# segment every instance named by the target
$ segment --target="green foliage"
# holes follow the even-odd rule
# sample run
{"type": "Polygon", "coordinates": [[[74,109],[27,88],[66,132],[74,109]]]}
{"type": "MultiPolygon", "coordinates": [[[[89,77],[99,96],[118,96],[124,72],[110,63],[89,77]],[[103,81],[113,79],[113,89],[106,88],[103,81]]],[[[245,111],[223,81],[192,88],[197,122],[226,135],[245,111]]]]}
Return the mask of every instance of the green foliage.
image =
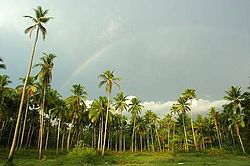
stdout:
{"type": "Polygon", "coordinates": [[[216,148],[208,148],[210,149],[206,149],[205,152],[209,155],[213,155],[217,156],[218,155],[222,155],[226,153],[226,151],[222,149],[216,148]]]}
{"type": "Polygon", "coordinates": [[[79,147],[75,148],[67,154],[66,158],[65,158],[68,162],[72,162],[72,164],[99,164],[101,161],[101,157],[94,149],[90,148],[84,148],[79,147]]]}

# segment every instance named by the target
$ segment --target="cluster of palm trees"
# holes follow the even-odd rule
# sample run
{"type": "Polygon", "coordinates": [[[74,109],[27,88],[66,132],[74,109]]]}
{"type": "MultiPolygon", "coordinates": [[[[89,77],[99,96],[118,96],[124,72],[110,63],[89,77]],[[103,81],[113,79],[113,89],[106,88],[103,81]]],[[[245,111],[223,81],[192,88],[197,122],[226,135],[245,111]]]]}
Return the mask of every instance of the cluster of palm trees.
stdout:
{"type": "MultiPolygon", "coordinates": [[[[74,84],[71,89],[72,95],[63,99],[59,92],[51,87],[55,54],[50,53],[48,54],[43,54],[38,64],[33,65],[33,61],[40,32],[44,40],[47,32],[44,26],[52,17],[47,17],[48,10],[43,11],[41,7],[37,7],[35,10],[35,17],[29,16],[24,17],[29,18],[35,23],[24,31],[31,37],[33,31],[36,30],[36,33],[26,76],[20,80],[23,83],[15,88],[10,87],[11,82],[8,76],[4,75],[0,75],[0,148],[10,148],[8,161],[12,162],[13,156],[16,149],[37,148],[40,160],[43,156],[42,151],[51,148],[56,148],[55,152],[67,150],[67,151],[76,146],[90,146],[100,151],[104,154],[105,150],[123,151],[128,150],[132,152],[148,150],[149,151],[179,151],[202,150],[211,147],[215,147],[236,150],[240,147],[245,154],[244,144],[249,138],[249,130],[243,128],[250,125],[250,90],[243,93],[239,87],[232,86],[226,93],[225,99],[228,101],[220,111],[213,107],[209,110],[209,115],[193,115],[192,100],[197,97],[194,89],[186,89],[172,106],[170,113],[167,109],[165,117],[160,117],[151,110],[145,110],[140,99],[134,97],[131,99],[122,92],[120,88],[120,77],[115,77],[114,71],[106,70],[97,77],[100,79],[99,87],[105,86],[105,95],[93,100],[89,106],[86,102],[87,100],[87,92],[85,88],[82,84],[74,84]],[[40,70],[35,76],[31,76],[32,67],[38,67],[40,70]],[[118,86],[118,93],[112,98],[113,85],[118,86]]],[[[6,66],[0,57],[0,69],[6,69],[6,66]]]]}

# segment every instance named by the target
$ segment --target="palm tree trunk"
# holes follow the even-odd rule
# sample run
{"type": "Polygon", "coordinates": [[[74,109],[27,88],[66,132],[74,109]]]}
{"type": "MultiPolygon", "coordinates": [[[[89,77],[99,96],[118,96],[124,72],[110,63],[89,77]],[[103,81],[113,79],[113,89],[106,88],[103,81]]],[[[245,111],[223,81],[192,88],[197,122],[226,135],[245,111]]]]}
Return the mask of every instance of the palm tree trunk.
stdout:
{"type": "Polygon", "coordinates": [[[68,152],[70,147],[70,143],[71,131],[71,127],[68,132],[67,143],[67,150],[68,152]]]}
{"type": "Polygon", "coordinates": [[[23,143],[23,139],[25,131],[27,117],[27,113],[29,108],[29,99],[30,97],[28,93],[27,98],[27,100],[25,114],[23,125],[23,128],[22,133],[21,140],[20,144],[19,149],[21,149],[23,143]]]}
{"type": "Polygon", "coordinates": [[[21,136],[22,128],[23,120],[22,122],[23,118],[23,115],[22,115],[20,124],[19,129],[19,131],[17,141],[16,149],[19,147],[20,143],[21,136]]]}
{"type": "Polygon", "coordinates": [[[230,131],[233,143],[234,147],[234,150],[236,150],[236,148],[234,136],[232,128],[231,127],[230,131]]]}
{"type": "Polygon", "coordinates": [[[188,149],[189,151],[188,146],[187,133],[186,132],[185,121],[184,114],[182,115],[183,121],[183,126],[185,138],[185,150],[187,150],[188,152],[188,149]]]}
{"type": "Polygon", "coordinates": [[[29,140],[28,147],[29,145],[29,149],[30,148],[33,135],[35,128],[34,126],[32,129],[32,130],[29,140]]]}
{"type": "Polygon", "coordinates": [[[4,119],[0,130],[0,143],[1,141],[1,140],[5,126],[6,122],[4,119]]]}
{"type": "Polygon", "coordinates": [[[14,125],[14,121],[12,121],[11,124],[11,128],[9,133],[8,140],[6,148],[10,147],[9,146],[9,144],[11,137],[14,125]]]}
{"type": "Polygon", "coordinates": [[[238,136],[241,146],[242,150],[244,154],[246,153],[245,150],[242,140],[240,134],[240,132],[238,124],[235,125],[236,132],[238,136]]]}
{"type": "Polygon", "coordinates": [[[150,151],[150,141],[149,132],[147,132],[147,150],[150,151]]]}
{"type": "Polygon", "coordinates": [[[120,125],[121,125],[120,136],[119,147],[119,151],[122,151],[122,142],[123,136],[122,138],[123,133],[123,129],[122,116],[122,110],[121,112],[120,125]]]}
{"type": "Polygon", "coordinates": [[[94,146],[92,147],[96,148],[96,128],[95,125],[93,130],[95,131],[93,131],[94,139],[94,146]]]}
{"type": "Polygon", "coordinates": [[[32,127],[30,123],[30,125],[28,131],[28,132],[25,145],[24,149],[26,149],[27,145],[28,145],[28,141],[30,137],[32,127]]]}
{"type": "MultiPolygon", "coordinates": [[[[107,149],[109,152],[110,146],[110,140],[111,134],[109,129],[108,136],[108,142],[107,149]]],[[[112,145],[111,144],[111,146],[112,146],[112,145]]]]}
{"type": "Polygon", "coordinates": [[[107,109],[106,116],[105,125],[104,138],[103,143],[102,156],[104,155],[105,147],[106,139],[106,135],[108,124],[108,115],[110,104],[110,93],[107,93],[108,98],[107,109]]]}
{"type": "Polygon", "coordinates": [[[134,148],[135,146],[135,153],[137,150],[137,132],[135,132],[135,137],[134,142],[135,140],[134,148]]]}
{"type": "Polygon", "coordinates": [[[168,127],[168,137],[167,135],[168,139],[168,152],[170,149],[170,129],[168,127]]]}
{"type": "Polygon", "coordinates": [[[33,61],[36,47],[38,39],[39,32],[39,28],[37,28],[36,35],[32,49],[31,54],[29,65],[28,71],[26,76],[25,79],[25,80],[22,92],[21,100],[19,108],[17,120],[14,134],[12,143],[10,151],[8,157],[8,161],[6,162],[11,163],[12,163],[14,153],[15,149],[16,142],[18,130],[20,122],[24,100],[25,92],[28,78],[30,75],[33,64],[33,61]]]}
{"type": "Polygon", "coordinates": [[[152,145],[152,149],[154,153],[155,152],[154,145],[154,141],[153,137],[152,128],[150,129],[151,133],[151,139],[152,143],[151,141],[152,145]]]}
{"type": "Polygon", "coordinates": [[[156,130],[157,139],[158,139],[159,148],[160,152],[162,152],[161,145],[158,132],[156,128],[155,130],[156,130]]]}
{"type": "Polygon", "coordinates": [[[123,140],[124,138],[123,143],[123,151],[127,150],[126,149],[126,138],[124,134],[123,140]]]}
{"type": "Polygon", "coordinates": [[[43,139],[43,134],[44,126],[43,128],[44,124],[44,117],[45,101],[46,89],[44,86],[43,92],[43,96],[41,108],[41,117],[40,126],[39,135],[40,137],[39,142],[40,140],[39,145],[39,159],[42,159],[42,155],[43,139]]]}
{"type": "Polygon", "coordinates": [[[61,151],[65,150],[64,149],[64,140],[65,134],[64,132],[62,136],[61,147],[61,151]]]}
{"type": "MultiPolygon", "coordinates": [[[[195,135],[194,127],[192,113],[192,109],[190,110],[191,118],[191,124],[193,137],[194,141],[194,145],[197,152],[198,150],[197,143],[195,135]]],[[[190,104],[192,108],[192,101],[193,100],[190,100],[191,102],[190,104]]]]}
{"type": "Polygon", "coordinates": [[[61,119],[59,119],[58,124],[57,137],[57,145],[56,154],[58,154],[59,145],[60,133],[61,119]]]}
{"type": "Polygon", "coordinates": [[[98,138],[97,149],[100,150],[100,146],[101,138],[101,122],[99,122],[99,129],[98,138]]]}
{"type": "Polygon", "coordinates": [[[143,148],[142,145],[143,145],[142,142],[142,135],[140,133],[140,143],[141,153],[143,148]]]}
{"type": "Polygon", "coordinates": [[[135,129],[135,125],[136,119],[134,119],[133,129],[131,141],[132,142],[131,149],[133,153],[134,151],[134,139],[135,129]]]}
{"type": "Polygon", "coordinates": [[[115,142],[116,140],[115,145],[115,150],[117,153],[118,147],[118,133],[116,133],[115,136],[115,142]]]}
{"type": "Polygon", "coordinates": [[[49,120],[48,125],[46,137],[45,150],[46,152],[47,149],[49,137],[50,127],[50,118],[51,114],[50,116],[51,112],[49,110],[49,118],[48,122],[49,120]]]}

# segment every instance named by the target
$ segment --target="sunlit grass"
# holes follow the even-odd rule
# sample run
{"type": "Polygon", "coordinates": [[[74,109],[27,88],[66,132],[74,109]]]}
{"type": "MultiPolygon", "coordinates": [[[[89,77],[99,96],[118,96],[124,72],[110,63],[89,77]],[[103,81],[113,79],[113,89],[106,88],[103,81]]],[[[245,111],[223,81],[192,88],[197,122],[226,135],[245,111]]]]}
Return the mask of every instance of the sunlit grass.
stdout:
{"type": "MultiPolygon", "coordinates": [[[[175,154],[167,152],[162,153],[158,152],[142,152],[132,153],[128,151],[126,152],[107,152],[105,156],[101,158],[100,165],[161,165],[210,165],[243,166],[248,166],[250,162],[250,155],[239,155],[227,153],[215,154],[209,154],[205,152],[180,153],[175,154]]],[[[47,166],[62,165],[66,166],[75,165],[75,161],[71,161],[70,159],[67,159],[65,153],[61,153],[58,155],[55,154],[55,150],[47,150],[44,154],[44,160],[38,160],[37,150],[23,150],[21,151],[17,151],[14,162],[17,166],[31,166],[35,165],[36,166],[45,165],[47,166]]],[[[2,165],[5,163],[7,155],[7,150],[0,150],[0,164],[2,165]]]]}

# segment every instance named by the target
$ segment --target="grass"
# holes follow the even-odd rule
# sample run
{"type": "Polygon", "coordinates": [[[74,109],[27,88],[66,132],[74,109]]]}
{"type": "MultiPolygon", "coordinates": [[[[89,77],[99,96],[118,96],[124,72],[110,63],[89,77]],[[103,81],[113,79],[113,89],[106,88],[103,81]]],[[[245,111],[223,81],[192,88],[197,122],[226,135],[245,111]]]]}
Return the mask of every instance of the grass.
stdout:
{"type": "MultiPolygon", "coordinates": [[[[215,165],[224,166],[222,165],[231,166],[248,166],[250,163],[250,155],[242,155],[232,154],[224,152],[223,153],[215,154],[204,152],[180,153],[174,154],[170,153],[150,152],[135,153],[125,152],[120,153],[112,152],[108,152],[98,163],[101,165],[160,165],[167,165],[171,166],[182,165],[215,165]]],[[[23,150],[21,151],[17,151],[14,160],[15,165],[19,166],[55,166],[60,165],[67,166],[76,165],[74,161],[71,160],[66,157],[65,153],[61,153],[57,156],[55,154],[55,150],[47,150],[44,154],[44,160],[37,160],[37,150],[23,150]]],[[[3,165],[6,161],[7,151],[2,149],[0,151],[0,165],[3,165]]],[[[85,165],[83,163],[78,165],[85,165]]]]}

